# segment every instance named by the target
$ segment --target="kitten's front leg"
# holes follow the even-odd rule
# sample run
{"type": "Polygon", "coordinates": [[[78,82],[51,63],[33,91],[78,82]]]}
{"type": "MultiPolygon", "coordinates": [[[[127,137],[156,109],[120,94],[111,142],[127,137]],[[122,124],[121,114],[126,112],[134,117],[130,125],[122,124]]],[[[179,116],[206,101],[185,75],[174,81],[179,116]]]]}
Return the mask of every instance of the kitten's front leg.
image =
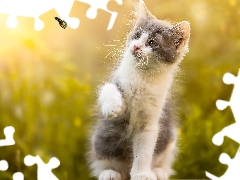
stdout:
{"type": "Polygon", "coordinates": [[[98,103],[100,105],[101,111],[104,117],[107,118],[112,118],[117,117],[122,114],[125,110],[126,109],[125,102],[122,96],[122,95],[114,84],[110,83],[106,83],[100,90],[99,94],[98,103]]]}
{"type": "Polygon", "coordinates": [[[157,179],[156,175],[152,172],[151,165],[152,167],[152,161],[154,150],[158,135],[158,127],[157,122],[151,122],[146,125],[143,130],[137,133],[133,139],[133,154],[134,156],[133,163],[131,171],[131,180],[157,180],[157,179]]]}

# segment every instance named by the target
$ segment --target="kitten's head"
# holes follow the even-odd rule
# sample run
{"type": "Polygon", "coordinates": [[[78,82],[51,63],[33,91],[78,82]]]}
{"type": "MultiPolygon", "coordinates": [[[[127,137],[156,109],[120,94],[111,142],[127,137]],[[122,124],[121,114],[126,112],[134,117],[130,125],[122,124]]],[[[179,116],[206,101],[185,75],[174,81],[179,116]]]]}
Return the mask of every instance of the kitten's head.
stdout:
{"type": "Polygon", "coordinates": [[[129,34],[127,40],[127,51],[130,51],[132,55],[135,62],[135,66],[140,69],[145,70],[161,69],[161,67],[172,65],[180,62],[185,54],[188,50],[188,43],[190,35],[190,27],[188,22],[184,21],[177,24],[175,26],[166,21],[159,20],[150,13],[147,9],[143,1],[140,0],[137,12],[136,14],[137,18],[134,26],[132,30],[129,34]]]}

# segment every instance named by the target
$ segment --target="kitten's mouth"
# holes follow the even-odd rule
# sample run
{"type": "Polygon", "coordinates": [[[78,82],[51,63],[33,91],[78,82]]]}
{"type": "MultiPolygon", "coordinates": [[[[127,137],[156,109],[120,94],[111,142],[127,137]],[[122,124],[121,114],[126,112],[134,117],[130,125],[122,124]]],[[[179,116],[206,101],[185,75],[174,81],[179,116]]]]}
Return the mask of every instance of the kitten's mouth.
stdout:
{"type": "Polygon", "coordinates": [[[142,51],[133,51],[133,53],[132,53],[134,57],[138,60],[138,59],[142,59],[143,58],[143,54],[142,51]]]}
{"type": "Polygon", "coordinates": [[[135,67],[139,67],[141,69],[146,69],[148,65],[149,61],[148,60],[148,56],[147,56],[141,51],[136,51],[132,52],[132,53],[135,58],[135,67]]]}

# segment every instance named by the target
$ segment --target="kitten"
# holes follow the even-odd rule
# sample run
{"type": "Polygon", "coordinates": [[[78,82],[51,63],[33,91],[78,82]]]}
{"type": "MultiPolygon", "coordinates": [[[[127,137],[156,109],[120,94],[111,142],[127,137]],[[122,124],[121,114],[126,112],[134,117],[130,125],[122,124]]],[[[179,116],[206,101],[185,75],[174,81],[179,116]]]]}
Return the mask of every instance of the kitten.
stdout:
{"type": "Polygon", "coordinates": [[[168,179],[172,172],[171,165],[174,159],[176,151],[176,124],[173,120],[171,101],[171,87],[174,80],[174,76],[183,57],[188,50],[188,44],[190,33],[190,27],[188,22],[184,21],[179,23],[174,26],[168,22],[159,20],[148,11],[143,1],[140,0],[136,15],[137,17],[135,25],[127,38],[126,46],[120,63],[113,74],[110,82],[104,84],[99,91],[98,103],[100,112],[99,118],[92,137],[90,157],[90,164],[92,171],[92,175],[96,177],[100,180],[123,180],[127,179],[136,180],[163,180],[168,179]]]}

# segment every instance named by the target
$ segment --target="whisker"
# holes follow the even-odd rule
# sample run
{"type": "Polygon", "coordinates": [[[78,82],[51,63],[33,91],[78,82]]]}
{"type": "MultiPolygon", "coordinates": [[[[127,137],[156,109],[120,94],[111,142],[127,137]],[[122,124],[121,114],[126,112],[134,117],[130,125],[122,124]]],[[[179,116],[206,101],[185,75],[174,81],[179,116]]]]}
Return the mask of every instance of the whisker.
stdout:
{"type": "Polygon", "coordinates": [[[149,61],[148,57],[149,56],[146,56],[147,60],[146,64],[147,66],[149,61]]]}
{"type": "Polygon", "coordinates": [[[104,44],[104,46],[111,47],[115,47],[117,45],[108,45],[104,44]]]}
{"type": "Polygon", "coordinates": [[[106,59],[112,52],[113,51],[110,52],[106,55],[104,59],[106,59]]]}
{"type": "Polygon", "coordinates": [[[116,51],[115,51],[111,58],[111,59],[115,57],[117,53],[116,51]]]}

